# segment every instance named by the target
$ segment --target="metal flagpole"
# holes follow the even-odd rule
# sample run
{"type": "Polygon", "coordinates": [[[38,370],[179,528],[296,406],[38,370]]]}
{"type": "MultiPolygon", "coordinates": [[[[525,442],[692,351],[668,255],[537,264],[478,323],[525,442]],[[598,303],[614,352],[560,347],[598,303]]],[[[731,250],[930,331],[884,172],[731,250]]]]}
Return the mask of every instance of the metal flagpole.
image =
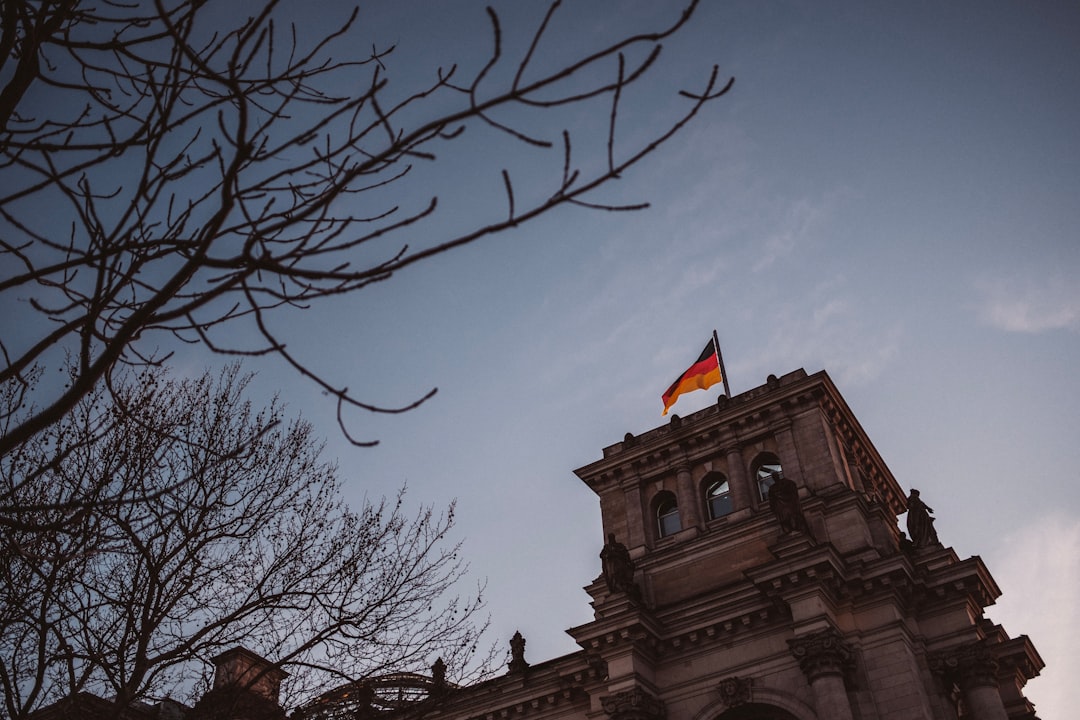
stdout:
{"type": "Polygon", "coordinates": [[[719,344],[716,330],[714,328],[713,335],[714,348],[716,352],[725,392],[725,393],[729,399],[732,397],[727,374],[719,344]]]}

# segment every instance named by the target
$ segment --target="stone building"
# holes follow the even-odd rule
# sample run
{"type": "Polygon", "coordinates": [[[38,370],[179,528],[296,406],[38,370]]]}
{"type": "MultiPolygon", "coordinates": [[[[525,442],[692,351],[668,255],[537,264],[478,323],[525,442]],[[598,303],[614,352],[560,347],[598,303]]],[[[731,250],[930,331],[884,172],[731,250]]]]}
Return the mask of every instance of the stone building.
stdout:
{"type": "MultiPolygon", "coordinates": [[[[511,639],[511,662],[502,675],[467,688],[448,685],[438,662],[430,677],[402,673],[332,690],[292,716],[298,720],[386,718],[437,720],[1016,720],[1037,718],[1022,689],[1044,664],[1027,636],[1011,637],[983,613],[1001,592],[980,557],[962,558],[938,541],[931,510],[914,489],[906,496],[827,374],[799,370],[692,414],[604,448],[602,458],[575,471],[598,496],[606,541],[600,553],[601,574],[587,586],[595,619],[568,631],[581,650],[555,659],[530,664],[520,634],[511,639]],[[897,519],[907,511],[906,535],[897,519]]],[[[237,718],[281,717],[275,701],[281,671],[251,653],[236,649],[217,658],[216,702],[200,701],[187,717],[237,718]],[[256,695],[242,703],[222,703],[235,679],[258,679],[240,694],[256,695]]]]}
{"type": "MultiPolygon", "coordinates": [[[[1013,720],[1037,717],[1022,688],[1044,665],[1027,636],[1011,637],[983,613],[1001,592],[980,557],[961,558],[937,539],[930,510],[915,491],[905,494],[827,374],[798,370],[690,415],[604,448],[602,458],[575,471],[599,497],[606,543],[601,554],[602,573],[587,586],[594,610],[594,621],[567,631],[582,649],[565,657],[529,664],[520,635],[512,642],[512,662],[504,675],[472,687],[436,689],[410,711],[429,720],[862,720],[938,719],[1013,720]],[[910,507],[907,535],[897,522],[910,507]]],[[[332,716],[333,702],[309,707],[310,716],[332,716]]]]}

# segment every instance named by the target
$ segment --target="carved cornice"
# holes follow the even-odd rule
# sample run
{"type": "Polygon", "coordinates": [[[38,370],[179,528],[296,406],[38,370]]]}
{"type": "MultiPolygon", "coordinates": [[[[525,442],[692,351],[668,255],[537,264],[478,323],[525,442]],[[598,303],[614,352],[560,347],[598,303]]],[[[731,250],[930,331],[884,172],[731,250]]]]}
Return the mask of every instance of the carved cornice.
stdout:
{"type": "MultiPolygon", "coordinates": [[[[633,621],[621,626],[613,624],[609,627],[605,627],[600,623],[595,622],[573,628],[568,631],[582,648],[593,653],[601,653],[615,647],[631,647],[651,658],[659,649],[661,644],[661,632],[652,619],[642,618],[638,621],[633,621]]],[[[627,599],[627,605],[636,609],[627,599]]]]}
{"type": "Polygon", "coordinates": [[[998,687],[997,675],[998,663],[984,642],[977,641],[964,645],[935,652],[929,657],[929,664],[932,671],[941,676],[948,682],[956,683],[963,691],[981,687],[998,687]]]}
{"type": "Polygon", "coordinates": [[[739,394],[721,407],[714,405],[667,423],[604,448],[602,459],[578,469],[574,472],[593,489],[598,490],[614,481],[614,469],[621,468],[625,471],[633,468],[644,477],[650,475],[660,466],[665,466],[664,446],[678,445],[695,457],[714,448],[719,444],[730,445],[732,436],[746,433],[761,434],[769,431],[770,418],[783,402],[786,406],[818,403],[819,393],[826,397],[836,390],[820,393],[819,386],[834,386],[823,371],[810,377],[801,369],[787,374],[777,380],[739,394]]]}
{"type": "Polygon", "coordinates": [[[472,720],[506,720],[512,717],[518,717],[543,712],[551,712],[552,709],[587,700],[587,696],[576,688],[566,688],[498,707],[479,714],[465,715],[472,720]]]}
{"type": "Polygon", "coordinates": [[[1001,595],[1001,591],[979,556],[970,557],[964,560],[956,560],[953,548],[945,548],[946,552],[941,552],[928,556],[940,565],[932,568],[918,557],[917,570],[923,589],[920,600],[920,610],[939,605],[945,605],[959,601],[966,601],[976,605],[981,609],[988,607],[1001,595]]]}
{"type": "Polygon", "coordinates": [[[736,676],[732,676],[721,680],[718,687],[722,702],[729,708],[745,704],[752,701],[753,678],[741,678],[736,676]]]}
{"type": "Polygon", "coordinates": [[[664,703],[641,688],[636,686],[629,690],[601,698],[601,702],[604,712],[614,720],[662,720],[665,715],[664,703]]]}
{"type": "Polygon", "coordinates": [[[1004,677],[1003,673],[1011,673],[1023,678],[1023,683],[1033,678],[1046,666],[1044,662],[1027,635],[1022,635],[993,646],[992,651],[999,664],[999,677],[1004,677]]]}
{"type": "Polygon", "coordinates": [[[665,638],[657,647],[663,655],[674,654],[692,650],[701,646],[716,642],[731,642],[733,636],[739,633],[771,627],[790,620],[790,613],[785,605],[778,603],[756,608],[708,625],[680,632],[665,638]]]}
{"type": "Polygon", "coordinates": [[[831,675],[837,675],[846,678],[854,666],[854,654],[849,646],[837,629],[829,628],[822,631],[788,640],[790,650],[799,663],[800,667],[811,684],[821,677],[831,675]]]}

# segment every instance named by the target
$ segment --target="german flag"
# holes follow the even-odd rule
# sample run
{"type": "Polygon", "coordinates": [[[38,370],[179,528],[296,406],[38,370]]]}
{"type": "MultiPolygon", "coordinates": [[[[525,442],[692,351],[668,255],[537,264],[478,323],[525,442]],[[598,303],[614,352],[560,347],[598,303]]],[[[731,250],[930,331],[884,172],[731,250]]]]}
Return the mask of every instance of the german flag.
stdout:
{"type": "Polygon", "coordinates": [[[696,361],[663,393],[662,398],[664,405],[662,416],[665,416],[670,408],[681,394],[695,390],[708,388],[722,380],[718,357],[714,343],[711,339],[696,361]]]}

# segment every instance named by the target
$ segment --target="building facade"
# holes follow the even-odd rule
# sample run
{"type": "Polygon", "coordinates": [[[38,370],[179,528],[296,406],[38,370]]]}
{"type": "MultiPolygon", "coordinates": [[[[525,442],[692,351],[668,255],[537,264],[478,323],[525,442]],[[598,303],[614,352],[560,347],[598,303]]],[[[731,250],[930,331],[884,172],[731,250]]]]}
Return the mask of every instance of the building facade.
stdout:
{"type": "Polygon", "coordinates": [[[983,613],[1001,592],[980,557],[962,558],[938,541],[931,512],[917,492],[904,493],[827,374],[796,371],[685,417],[604,448],[602,458],[575,471],[599,497],[606,542],[601,553],[602,573],[587,588],[594,610],[594,621],[569,630],[581,651],[534,665],[525,659],[523,638],[512,641],[512,661],[505,675],[475,686],[438,692],[438,702],[424,702],[424,718],[458,720],[878,720],[938,719],[1017,720],[1037,717],[1022,688],[1044,665],[1027,636],[1011,637],[983,613]],[[897,518],[907,512],[906,533],[897,518]]]}
{"type": "MultiPolygon", "coordinates": [[[[595,619],[568,631],[581,650],[536,664],[526,660],[526,639],[515,634],[505,674],[465,688],[448,685],[440,662],[429,677],[403,673],[334,689],[292,715],[297,720],[388,718],[456,720],[1034,720],[1035,713],[1022,688],[1044,665],[1027,636],[1011,637],[983,612],[1001,592],[980,557],[961,558],[938,540],[931,511],[916,490],[903,491],[827,374],[797,370],[702,410],[604,448],[602,458],[575,471],[599,498],[605,542],[600,553],[601,574],[587,586],[595,619]],[[906,512],[905,533],[897,519],[906,512]]],[[[255,654],[239,649],[218,656],[214,690],[184,714],[187,719],[284,718],[276,702],[282,672],[255,654]]]]}

